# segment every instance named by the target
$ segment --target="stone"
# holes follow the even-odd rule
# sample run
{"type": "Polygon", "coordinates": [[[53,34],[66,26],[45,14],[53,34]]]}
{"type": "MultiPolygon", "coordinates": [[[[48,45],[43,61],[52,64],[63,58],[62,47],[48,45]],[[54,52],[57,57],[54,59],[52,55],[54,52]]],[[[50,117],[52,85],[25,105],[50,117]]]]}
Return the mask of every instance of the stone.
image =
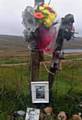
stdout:
{"type": "Polygon", "coordinates": [[[82,120],[80,116],[76,114],[75,113],[72,117],[72,120],[82,120]]]}
{"type": "Polygon", "coordinates": [[[51,115],[53,112],[53,108],[49,106],[49,107],[44,108],[44,112],[48,115],[51,115]]]}
{"type": "Polygon", "coordinates": [[[58,120],[67,120],[67,116],[65,112],[63,111],[59,112],[59,113],[57,117],[58,120]]]}

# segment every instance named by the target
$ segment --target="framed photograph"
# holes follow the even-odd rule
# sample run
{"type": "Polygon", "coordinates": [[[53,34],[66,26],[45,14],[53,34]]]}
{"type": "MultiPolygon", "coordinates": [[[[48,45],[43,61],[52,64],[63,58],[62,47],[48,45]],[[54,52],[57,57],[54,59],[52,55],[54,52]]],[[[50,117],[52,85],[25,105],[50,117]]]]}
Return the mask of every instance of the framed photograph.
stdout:
{"type": "Polygon", "coordinates": [[[25,120],[39,120],[40,110],[40,109],[31,108],[27,108],[25,120]]]}
{"type": "Polygon", "coordinates": [[[40,81],[36,82],[31,82],[31,91],[32,99],[32,103],[49,103],[49,85],[48,81],[40,81]]]}

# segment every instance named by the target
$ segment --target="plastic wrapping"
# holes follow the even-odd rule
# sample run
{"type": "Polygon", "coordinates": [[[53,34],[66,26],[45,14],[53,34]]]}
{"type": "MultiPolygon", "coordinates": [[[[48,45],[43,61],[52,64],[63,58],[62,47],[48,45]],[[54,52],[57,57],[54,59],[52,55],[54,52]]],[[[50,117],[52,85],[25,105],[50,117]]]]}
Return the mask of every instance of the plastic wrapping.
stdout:
{"type": "Polygon", "coordinates": [[[22,16],[23,18],[23,24],[27,32],[28,37],[32,31],[33,32],[36,30],[37,26],[37,24],[33,15],[34,13],[34,8],[33,8],[29,6],[27,6],[23,12],[22,16]]]}

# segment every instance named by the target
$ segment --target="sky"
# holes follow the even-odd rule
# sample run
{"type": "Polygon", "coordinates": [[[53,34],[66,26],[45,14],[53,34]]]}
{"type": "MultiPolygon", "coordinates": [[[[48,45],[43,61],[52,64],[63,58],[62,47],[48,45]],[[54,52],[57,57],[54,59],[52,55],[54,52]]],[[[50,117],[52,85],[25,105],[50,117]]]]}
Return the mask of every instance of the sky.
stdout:
{"type": "MultiPolygon", "coordinates": [[[[33,6],[34,4],[34,0],[0,0],[0,34],[13,35],[19,35],[17,36],[23,35],[23,32],[24,28],[22,24],[22,13],[26,6],[31,5],[29,6],[33,6]]],[[[82,37],[82,0],[51,0],[51,3],[50,4],[55,11],[56,11],[58,18],[58,19],[65,16],[66,14],[70,13],[74,15],[75,21],[74,25],[75,27],[76,32],[80,33],[77,35],[82,37]]],[[[45,0],[46,3],[50,2],[48,1],[50,0],[45,0]]]]}

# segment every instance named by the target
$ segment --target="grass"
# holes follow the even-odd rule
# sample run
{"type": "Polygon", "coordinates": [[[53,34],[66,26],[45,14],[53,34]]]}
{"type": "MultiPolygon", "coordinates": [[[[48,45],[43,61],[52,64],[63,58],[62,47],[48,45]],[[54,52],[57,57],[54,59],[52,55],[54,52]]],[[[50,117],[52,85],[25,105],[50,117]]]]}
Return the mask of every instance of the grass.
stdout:
{"type": "MultiPolygon", "coordinates": [[[[27,66],[22,65],[16,66],[0,66],[0,120],[9,120],[9,115],[13,112],[20,109],[25,110],[27,106],[31,106],[30,97],[29,87],[30,73],[29,64],[25,65],[27,66]]],[[[78,105],[82,99],[82,62],[80,61],[72,61],[71,63],[67,62],[63,63],[61,72],[60,70],[55,77],[53,87],[52,89],[53,93],[53,102],[52,104],[54,108],[57,112],[63,110],[67,112],[70,116],[73,113],[80,111],[82,111],[78,106],[78,105]]],[[[17,60],[15,57],[13,62],[12,59],[8,59],[0,60],[0,64],[7,63],[9,64],[26,62],[28,60],[22,59],[17,60]]],[[[43,65],[41,65],[40,70],[40,79],[43,80],[47,80],[47,78],[48,74],[43,65]]],[[[73,56],[70,58],[74,59],[78,57],[73,56]]],[[[69,59],[69,56],[68,58],[65,59],[69,59]]],[[[49,67],[49,65],[46,66],[49,67]]]]}
{"type": "Polygon", "coordinates": [[[22,57],[5,57],[7,58],[4,57],[2,58],[0,58],[0,65],[3,64],[11,64],[24,63],[26,62],[26,58],[22,57]]]}
{"type": "Polygon", "coordinates": [[[28,75],[29,77],[29,69],[28,71],[27,66],[19,66],[15,67],[14,66],[10,67],[1,67],[0,70],[0,84],[1,82],[0,87],[0,120],[7,120],[8,115],[9,115],[14,111],[21,109],[25,110],[25,109],[28,103],[28,106],[30,102],[28,98],[29,98],[29,92],[28,88],[29,86],[28,82],[29,78],[28,75]]]}

